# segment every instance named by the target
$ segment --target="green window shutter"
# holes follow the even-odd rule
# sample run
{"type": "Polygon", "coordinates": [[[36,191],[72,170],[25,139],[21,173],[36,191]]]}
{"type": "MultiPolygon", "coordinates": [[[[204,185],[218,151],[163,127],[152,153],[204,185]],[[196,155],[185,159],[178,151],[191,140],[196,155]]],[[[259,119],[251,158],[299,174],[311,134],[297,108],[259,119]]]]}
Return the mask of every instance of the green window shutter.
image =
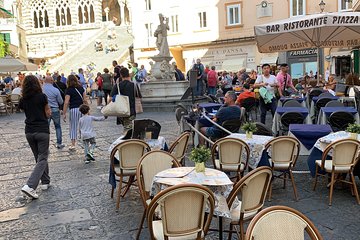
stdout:
{"type": "Polygon", "coordinates": [[[4,41],[10,44],[11,43],[10,40],[10,33],[5,33],[4,36],[4,41]]]}

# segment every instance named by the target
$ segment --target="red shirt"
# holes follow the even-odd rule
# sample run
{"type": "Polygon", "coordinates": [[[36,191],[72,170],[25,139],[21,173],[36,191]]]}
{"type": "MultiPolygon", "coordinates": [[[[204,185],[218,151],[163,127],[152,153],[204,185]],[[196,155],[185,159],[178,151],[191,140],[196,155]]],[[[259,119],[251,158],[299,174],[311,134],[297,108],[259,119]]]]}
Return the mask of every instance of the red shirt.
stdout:
{"type": "Polygon", "coordinates": [[[245,91],[243,92],[238,96],[236,101],[240,104],[241,107],[243,100],[245,100],[247,98],[255,98],[255,93],[250,91],[245,91]]]}
{"type": "Polygon", "coordinates": [[[210,87],[216,87],[217,81],[217,74],[215,70],[211,70],[207,73],[208,85],[210,87]]]}

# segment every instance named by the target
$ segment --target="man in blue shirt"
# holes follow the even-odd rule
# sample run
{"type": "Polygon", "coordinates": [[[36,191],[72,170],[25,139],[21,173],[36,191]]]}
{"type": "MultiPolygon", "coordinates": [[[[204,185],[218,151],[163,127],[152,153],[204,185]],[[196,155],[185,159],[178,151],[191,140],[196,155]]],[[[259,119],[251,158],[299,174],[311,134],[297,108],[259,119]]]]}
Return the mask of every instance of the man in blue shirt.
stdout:
{"type": "Polygon", "coordinates": [[[61,73],[61,82],[65,84],[66,84],[67,80],[67,79],[64,75],[64,73],[61,73]]]}
{"type": "Polygon", "coordinates": [[[83,69],[81,68],[79,68],[78,71],[79,72],[78,75],[80,79],[80,83],[84,89],[85,91],[87,87],[87,84],[85,78],[83,74],[83,69]]]}
{"type": "Polygon", "coordinates": [[[53,80],[51,76],[46,76],[45,79],[43,87],[43,93],[47,96],[48,100],[48,103],[51,109],[51,115],[49,121],[49,125],[52,119],[53,120],[56,132],[56,136],[57,140],[56,147],[61,150],[64,146],[64,144],[62,144],[62,134],[60,117],[61,115],[59,107],[63,104],[63,100],[62,98],[59,90],[53,86],[54,81],[53,80]]]}
{"type": "MultiPolygon", "coordinates": [[[[213,119],[217,124],[222,125],[224,121],[228,120],[239,119],[240,119],[240,116],[241,112],[240,107],[235,104],[237,97],[234,91],[228,91],[225,95],[224,99],[225,103],[218,111],[213,119]]],[[[222,136],[223,132],[223,131],[216,126],[211,126],[213,127],[203,127],[200,129],[201,133],[208,137],[213,138],[218,138],[222,136]]],[[[199,138],[201,144],[205,143],[204,142],[204,138],[199,138]]]]}

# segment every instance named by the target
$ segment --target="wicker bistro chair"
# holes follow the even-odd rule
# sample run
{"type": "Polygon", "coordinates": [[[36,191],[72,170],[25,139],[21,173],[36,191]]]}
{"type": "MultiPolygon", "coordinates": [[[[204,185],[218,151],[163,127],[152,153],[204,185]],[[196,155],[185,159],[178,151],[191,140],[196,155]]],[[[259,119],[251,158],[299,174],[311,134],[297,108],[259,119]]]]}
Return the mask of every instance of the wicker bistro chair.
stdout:
{"type": "Polygon", "coordinates": [[[328,102],[325,106],[326,107],[344,107],[344,104],[341,102],[336,100],[332,100],[328,102]]]}
{"type": "Polygon", "coordinates": [[[184,132],[184,133],[180,135],[170,147],[169,152],[169,153],[173,155],[182,166],[185,166],[185,155],[188,144],[188,143],[190,136],[190,132],[184,132]]]}
{"type": "MultiPolygon", "coordinates": [[[[117,196],[116,209],[119,209],[120,205],[120,197],[124,197],[127,192],[130,188],[131,185],[134,181],[136,174],[136,169],[138,162],[145,152],[151,150],[148,144],[141,140],[131,139],[132,140],[127,140],[116,145],[112,151],[110,157],[111,164],[111,168],[115,175],[119,177],[119,184],[117,196]],[[118,168],[115,164],[114,159],[115,161],[115,156],[118,151],[118,157],[119,163],[118,168]],[[127,185],[125,190],[121,194],[122,188],[122,183],[126,183],[127,185]],[[123,177],[129,177],[128,182],[123,182],[123,177]]],[[[111,198],[113,198],[114,189],[112,187],[111,198]]]]}
{"type": "Polygon", "coordinates": [[[266,126],[265,124],[259,122],[255,122],[257,130],[252,134],[256,135],[271,136],[273,136],[274,135],[271,129],[266,126]]]}
{"type": "Polygon", "coordinates": [[[355,194],[356,199],[358,204],[360,204],[360,201],[355,180],[353,173],[354,166],[355,166],[358,160],[359,153],[360,147],[360,143],[358,140],[350,139],[345,139],[336,141],[329,145],[327,147],[324,151],[321,160],[316,160],[316,173],[315,177],[314,190],[315,190],[317,183],[318,175],[327,176],[319,173],[319,168],[327,173],[331,174],[329,205],[333,204],[332,203],[333,188],[335,183],[339,181],[350,184],[352,193],[355,194]],[[350,177],[350,181],[347,181],[341,178],[344,173],[349,173],[350,177]],[[327,156],[332,149],[332,160],[326,160],[327,156]]]}
{"type": "MultiPolygon", "coordinates": [[[[276,176],[273,172],[273,177],[272,181],[273,181],[275,177],[284,179],[284,189],[286,185],[287,175],[288,174],[291,180],[293,188],[295,198],[296,202],[298,200],[298,196],[296,188],[292,171],[296,163],[299,154],[300,148],[300,143],[296,138],[288,136],[280,136],[282,137],[277,137],[268,142],[265,147],[265,150],[269,152],[270,147],[271,149],[271,165],[272,171],[279,171],[280,175],[276,176]]],[[[269,201],[271,200],[272,192],[272,183],[271,184],[269,194],[269,201]]]]}
{"type": "Polygon", "coordinates": [[[215,199],[213,193],[208,188],[195,184],[183,184],[167,188],[156,195],[149,205],[147,216],[150,235],[151,239],[198,239],[196,240],[204,239],[209,229],[215,205],[215,199]],[[158,207],[160,209],[162,220],[153,220],[158,207]],[[205,218],[205,208],[208,208],[208,214],[205,218]]]}
{"type": "Polygon", "coordinates": [[[7,100],[7,96],[5,95],[0,95],[0,113],[4,113],[8,115],[9,115],[9,110],[11,107],[10,105],[9,107],[7,100]]]}
{"type": "Polygon", "coordinates": [[[242,140],[235,138],[223,138],[218,140],[213,144],[212,149],[212,158],[213,164],[215,169],[218,169],[225,172],[237,172],[237,181],[242,177],[245,170],[247,168],[250,155],[250,149],[247,143],[242,140]],[[242,161],[243,157],[243,152],[246,152],[245,158],[245,162],[242,161]],[[216,158],[217,152],[218,154],[218,158],[216,158]]]}
{"type": "Polygon", "coordinates": [[[254,217],[263,207],[271,179],[272,175],[272,171],[270,167],[263,166],[256,169],[252,171],[246,175],[238,182],[234,186],[232,190],[227,199],[227,202],[230,210],[234,201],[239,194],[241,194],[241,201],[237,208],[231,210],[231,218],[229,234],[229,239],[231,239],[234,225],[239,225],[240,231],[240,235],[238,232],[238,238],[243,240],[244,236],[244,222],[248,221],[254,217]]]}
{"type": "Polygon", "coordinates": [[[18,106],[20,101],[21,96],[18,94],[12,94],[10,95],[11,105],[11,110],[13,114],[15,108],[16,110],[18,106]]]}
{"type": "Polygon", "coordinates": [[[151,201],[149,193],[150,193],[152,182],[156,174],[164,170],[174,167],[180,167],[180,165],[176,158],[167,152],[160,150],[155,150],[145,154],[139,161],[137,166],[136,175],[142,201],[144,208],[144,210],[141,221],[138,231],[136,239],[139,239],[143,225],[150,201],[151,201]]]}
{"type": "Polygon", "coordinates": [[[354,117],[351,113],[342,111],[335,111],[337,112],[333,112],[328,119],[329,124],[334,132],[339,131],[345,131],[349,124],[353,124],[355,122],[355,118],[354,117]]]}
{"type": "Polygon", "coordinates": [[[307,233],[311,240],[321,240],[323,239],[318,230],[310,220],[304,215],[298,211],[292,208],[284,206],[273,206],[264,209],[257,214],[251,221],[247,229],[245,240],[277,240],[281,239],[294,240],[304,240],[304,231],[307,233]]]}

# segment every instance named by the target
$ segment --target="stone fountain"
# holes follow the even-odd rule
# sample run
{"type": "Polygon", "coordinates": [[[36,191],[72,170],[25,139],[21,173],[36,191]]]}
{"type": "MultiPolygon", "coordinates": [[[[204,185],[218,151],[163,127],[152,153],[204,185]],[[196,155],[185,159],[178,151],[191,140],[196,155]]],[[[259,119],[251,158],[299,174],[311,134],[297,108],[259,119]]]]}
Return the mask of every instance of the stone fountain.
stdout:
{"type": "Polygon", "coordinates": [[[173,58],[170,54],[167,38],[167,32],[169,29],[169,19],[164,17],[162,14],[159,14],[160,23],[154,33],[156,40],[156,46],[160,53],[150,58],[154,61],[150,63],[151,67],[149,79],[147,83],[141,85],[142,99],[144,109],[159,110],[171,110],[177,104],[189,85],[188,81],[175,81],[175,71],[173,65],[169,63],[173,58]]]}

